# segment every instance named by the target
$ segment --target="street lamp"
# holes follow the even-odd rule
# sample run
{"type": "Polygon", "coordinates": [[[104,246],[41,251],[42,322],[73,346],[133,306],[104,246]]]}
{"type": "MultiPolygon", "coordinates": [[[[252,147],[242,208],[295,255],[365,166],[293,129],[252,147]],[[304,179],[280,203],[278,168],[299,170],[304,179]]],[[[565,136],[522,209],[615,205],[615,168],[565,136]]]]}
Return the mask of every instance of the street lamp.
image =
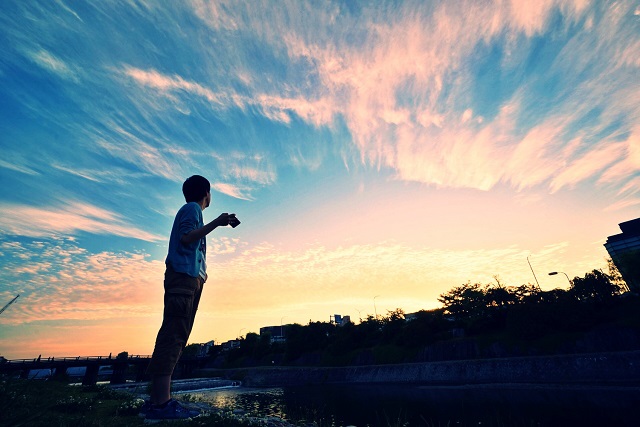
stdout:
{"type": "Polygon", "coordinates": [[[379,295],[375,295],[373,299],[374,307],[375,318],[377,321],[378,317],[377,312],[376,301],[375,301],[377,297],[381,296],[379,295]]]}
{"type": "Polygon", "coordinates": [[[567,274],[563,272],[561,272],[553,271],[555,272],[551,272],[547,274],[551,276],[561,273],[565,275],[571,287],[572,283],[567,274]]]}
{"type": "Polygon", "coordinates": [[[535,280],[539,290],[542,291],[537,279],[537,278],[529,260],[529,256],[527,256],[527,260],[534,277],[535,280]]]}
{"type": "Polygon", "coordinates": [[[247,328],[241,328],[238,335],[238,340],[240,339],[242,335],[242,331],[246,329],[247,328]]]}

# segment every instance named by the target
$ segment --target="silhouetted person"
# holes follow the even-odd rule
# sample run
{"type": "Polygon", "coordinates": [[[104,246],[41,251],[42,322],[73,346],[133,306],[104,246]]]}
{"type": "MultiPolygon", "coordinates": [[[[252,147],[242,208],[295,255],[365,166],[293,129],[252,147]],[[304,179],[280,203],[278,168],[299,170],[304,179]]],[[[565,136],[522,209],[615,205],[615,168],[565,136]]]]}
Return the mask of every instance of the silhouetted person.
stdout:
{"type": "Polygon", "coordinates": [[[202,213],[211,203],[210,182],[205,178],[195,174],[184,182],[182,189],[186,204],[182,206],[176,215],[170,235],[164,282],[164,304],[163,321],[157,336],[151,361],[146,372],[151,375],[151,402],[147,403],[143,409],[147,419],[183,419],[198,415],[199,412],[184,408],[170,396],[170,386],[172,373],[190,335],[204,284],[207,280],[206,265],[206,236],[217,227],[231,225],[235,227],[240,223],[234,214],[223,213],[205,226],[202,213]]]}

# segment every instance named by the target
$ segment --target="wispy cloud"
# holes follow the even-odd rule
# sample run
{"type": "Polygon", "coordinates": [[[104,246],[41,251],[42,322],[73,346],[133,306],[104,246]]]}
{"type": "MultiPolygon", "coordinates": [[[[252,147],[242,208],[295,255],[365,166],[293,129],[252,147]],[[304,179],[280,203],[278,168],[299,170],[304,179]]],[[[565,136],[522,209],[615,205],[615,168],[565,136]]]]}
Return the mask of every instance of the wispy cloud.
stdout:
{"type": "Polygon", "coordinates": [[[640,205],[640,198],[634,198],[630,199],[626,199],[620,200],[609,206],[605,207],[605,212],[613,212],[621,210],[640,205]]]}
{"type": "Polygon", "coordinates": [[[363,7],[354,13],[342,13],[336,8],[322,8],[288,2],[264,20],[262,11],[220,3],[193,2],[196,13],[213,29],[258,34],[276,50],[284,48],[294,63],[308,66],[307,89],[293,98],[272,97],[255,89],[254,97],[270,120],[288,122],[291,113],[316,126],[331,124],[336,117],[344,117],[363,162],[379,168],[391,168],[400,179],[452,187],[467,187],[488,190],[503,181],[520,190],[544,184],[551,192],[597,176],[613,177],[608,171],[619,169],[618,164],[629,165],[615,140],[606,140],[597,148],[588,142],[617,121],[623,127],[638,121],[637,91],[631,77],[640,42],[625,18],[633,14],[633,3],[598,4],[587,1],[560,2],[551,0],[534,3],[516,0],[481,5],[476,2],[444,2],[422,10],[409,2],[397,5],[389,15],[384,9],[363,7]],[[549,68],[527,78],[537,48],[535,36],[557,34],[549,68]],[[503,80],[496,82],[479,80],[476,61],[487,61],[477,52],[490,46],[499,53],[491,72],[503,80]],[[496,100],[484,99],[497,105],[499,114],[492,116],[472,105],[475,92],[495,92],[496,100]],[[603,107],[602,123],[581,122],[589,112],[585,99],[592,99],[603,107]],[[531,100],[553,98],[546,111],[531,100]],[[555,94],[545,86],[558,85],[561,80],[564,92],[555,94]],[[288,21],[284,16],[314,16],[311,20],[288,21]],[[576,142],[581,147],[579,152],[564,150],[576,142]],[[568,69],[580,69],[584,74],[578,77],[568,69]],[[584,123],[586,128],[576,131],[576,123],[584,123]],[[520,79],[507,79],[507,75],[520,75],[520,79]],[[561,25],[553,16],[563,16],[561,25]],[[630,90],[631,96],[621,94],[630,90]]]}
{"type": "Polygon", "coordinates": [[[274,171],[270,170],[264,170],[249,166],[244,166],[239,165],[232,167],[229,173],[239,179],[244,179],[248,180],[252,182],[263,184],[271,184],[276,180],[276,176],[274,171]]]}
{"type": "Polygon", "coordinates": [[[139,179],[150,176],[150,173],[128,171],[122,168],[112,166],[104,169],[93,168],[75,167],[65,165],[57,163],[54,163],[50,166],[56,169],[67,173],[93,182],[114,184],[123,185],[128,183],[135,179],[139,179]]]}
{"type": "Polygon", "coordinates": [[[248,193],[247,188],[242,188],[236,185],[227,183],[221,183],[212,183],[211,185],[214,190],[226,195],[239,199],[246,200],[252,200],[252,197],[248,193]]]}
{"type": "Polygon", "coordinates": [[[0,160],[0,167],[4,168],[29,175],[36,175],[39,173],[38,172],[27,166],[22,165],[9,162],[8,162],[4,160],[0,160]]]}
{"type": "Polygon", "coordinates": [[[606,169],[610,165],[618,162],[624,152],[623,144],[619,143],[614,143],[598,148],[593,149],[580,158],[574,161],[566,168],[554,178],[550,185],[552,192],[556,191],[565,186],[571,186],[597,174],[601,171],[606,169]]]}
{"type": "Polygon", "coordinates": [[[197,83],[188,81],[177,75],[171,76],[166,76],[161,74],[155,70],[144,70],[128,67],[123,71],[140,84],[156,89],[167,92],[178,91],[182,90],[204,98],[213,104],[223,105],[219,95],[197,83]]]}
{"type": "MultiPolygon", "coordinates": [[[[640,127],[636,127],[630,133],[628,138],[624,142],[617,144],[619,151],[617,161],[613,167],[607,169],[602,175],[600,179],[602,183],[610,183],[622,181],[627,178],[632,176],[640,170],[640,127]]],[[[625,191],[629,184],[620,191],[625,191]]]]}
{"type": "Polygon", "coordinates": [[[317,126],[331,124],[335,111],[333,106],[327,99],[309,100],[303,97],[290,97],[276,96],[263,93],[257,93],[252,96],[246,96],[226,89],[216,92],[199,83],[189,81],[178,75],[166,76],[155,70],[143,70],[126,66],[123,72],[141,85],[158,90],[170,99],[174,100],[181,91],[204,99],[211,103],[212,107],[221,109],[234,108],[245,110],[250,107],[257,107],[265,117],[277,122],[290,123],[292,113],[317,126]]]}
{"type": "Polygon", "coordinates": [[[56,74],[61,77],[67,79],[77,82],[78,78],[77,71],[75,70],[65,62],[48,51],[43,49],[35,51],[28,51],[27,56],[34,62],[41,67],[56,74]]]}
{"type": "Polygon", "coordinates": [[[148,141],[141,137],[113,122],[109,122],[110,133],[99,132],[94,137],[96,146],[103,150],[112,156],[126,161],[140,169],[149,173],[172,180],[176,180],[183,179],[179,172],[174,166],[175,163],[158,147],[157,142],[150,137],[148,141]]]}
{"type": "Polygon", "coordinates": [[[3,317],[3,322],[16,323],[46,321],[51,322],[64,319],[90,320],[140,316],[147,317],[156,313],[161,302],[164,262],[151,260],[147,254],[124,252],[117,253],[103,252],[93,254],[77,245],[72,239],[46,238],[37,240],[25,239],[21,241],[10,241],[5,235],[2,239],[1,256],[5,267],[0,275],[3,283],[2,295],[20,293],[21,299],[8,315],[3,317]]]}
{"type": "MultiPolygon", "coordinates": [[[[551,193],[593,178],[627,180],[617,172],[622,167],[633,174],[640,169],[623,157],[625,153],[614,139],[605,139],[597,148],[589,142],[616,122],[624,129],[640,115],[634,103],[604,95],[632,89],[630,79],[609,77],[616,73],[624,75],[640,45],[638,39],[623,49],[606,49],[607,45],[620,43],[612,34],[627,33],[634,38],[621,17],[632,12],[629,2],[619,8],[581,1],[569,2],[545,1],[534,6],[517,0],[482,6],[474,2],[444,3],[422,9],[401,3],[390,16],[379,8],[360,8],[357,12],[340,14],[337,9],[287,3],[264,19],[263,11],[241,5],[192,3],[196,14],[213,29],[259,36],[275,51],[285,49],[292,62],[287,67],[294,75],[304,69],[308,77],[297,88],[284,81],[272,79],[271,91],[265,91],[258,75],[252,76],[245,63],[242,68],[245,93],[236,92],[228,82],[213,87],[179,76],[125,66],[125,74],[143,86],[153,87],[170,97],[178,97],[181,91],[207,100],[215,108],[257,109],[269,120],[289,124],[294,115],[314,126],[333,126],[338,118],[345,119],[362,163],[391,170],[399,179],[456,188],[464,187],[488,190],[504,181],[518,190],[545,185],[551,193]],[[554,54],[547,70],[527,78],[537,35],[558,33],[554,54]],[[477,51],[491,47],[500,54],[490,66],[497,76],[522,75],[519,79],[492,80],[479,76],[476,62],[488,61],[477,51]],[[497,115],[473,102],[477,92],[503,91],[489,102],[496,106],[497,115]],[[600,122],[584,121],[589,111],[584,99],[597,99],[602,111],[600,122]],[[314,19],[304,25],[285,19],[283,14],[295,16],[311,13],[314,19]],[[562,79],[565,93],[556,95],[544,87],[562,79]],[[553,99],[547,111],[532,103],[531,99],[553,99]],[[565,70],[573,64],[585,72],[579,80],[565,70]],[[564,17],[562,25],[552,19],[557,13],[564,17]],[[605,18],[594,23],[594,14],[602,13],[605,18]],[[578,124],[585,123],[584,129],[576,130],[578,124]],[[591,52],[584,47],[597,46],[591,52]],[[607,61],[609,68],[598,65],[607,61]]],[[[242,195],[237,189],[226,188],[227,194],[242,195]]]]}
{"type": "Polygon", "coordinates": [[[138,239],[152,242],[164,240],[164,237],[158,236],[128,224],[121,215],[84,203],[70,201],[63,206],[57,207],[36,207],[25,205],[10,204],[4,203],[0,204],[0,224],[5,233],[30,237],[49,236],[53,234],[73,234],[79,232],[85,232],[104,235],[113,235],[138,239]]]}
{"type": "MultiPolygon", "coordinates": [[[[164,260],[153,260],[150,255],[143,252],[101,252],[93,253],[79,245],[73,238],[54,236],[31,238],[22,236],[18,241],[7,235],[0,235],[0,256],[5,267],[0,274],[3,285],[0,290],[3,294],[24,293],[23,301],[30,301],[26,306],[27,316],[16,315],[24,321],[56,320],[65,318],[88,319],[118,317],[124,314],[145,316],[152,312],[156,314],[161,303],[162,281],[164,270],[164,260]]],[[[221,237],[209,239],[209,257],[233,256],[243,250],[247,244],[236,238],[221,237]]]]}

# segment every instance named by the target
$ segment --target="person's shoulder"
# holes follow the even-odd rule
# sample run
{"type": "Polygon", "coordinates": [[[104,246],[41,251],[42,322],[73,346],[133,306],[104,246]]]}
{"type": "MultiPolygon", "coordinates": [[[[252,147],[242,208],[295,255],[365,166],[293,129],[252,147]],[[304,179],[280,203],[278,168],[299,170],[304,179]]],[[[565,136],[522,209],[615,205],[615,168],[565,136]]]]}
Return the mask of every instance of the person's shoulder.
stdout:
{"type": "Polygon", "coordinates": [[[185,214],[192,215],[190,214],[197,215],[201,212],[201,209],[199,205],[195,202],[188,202],[182,206],[178,212],[179,215],[183,215],[185,214]]]}

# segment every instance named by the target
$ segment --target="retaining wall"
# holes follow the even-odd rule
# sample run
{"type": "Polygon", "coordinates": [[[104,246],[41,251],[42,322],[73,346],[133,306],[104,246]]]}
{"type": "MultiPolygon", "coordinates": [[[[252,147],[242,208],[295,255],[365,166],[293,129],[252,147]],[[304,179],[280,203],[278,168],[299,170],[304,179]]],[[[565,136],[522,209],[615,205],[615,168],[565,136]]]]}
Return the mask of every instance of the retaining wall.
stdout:
{"type": "Polygon", "coordinates": [[[588,384],[610,384],[615,383],[640,384],[640,351],[603,353],[469,360],[387,365],[340,367],[260,367],[229,370],[207,370],[223,377],[242,381],[245,386],[267,387],[274,386],[347,383],[411,383],[454,384],[511,383],[588,384]]]}

